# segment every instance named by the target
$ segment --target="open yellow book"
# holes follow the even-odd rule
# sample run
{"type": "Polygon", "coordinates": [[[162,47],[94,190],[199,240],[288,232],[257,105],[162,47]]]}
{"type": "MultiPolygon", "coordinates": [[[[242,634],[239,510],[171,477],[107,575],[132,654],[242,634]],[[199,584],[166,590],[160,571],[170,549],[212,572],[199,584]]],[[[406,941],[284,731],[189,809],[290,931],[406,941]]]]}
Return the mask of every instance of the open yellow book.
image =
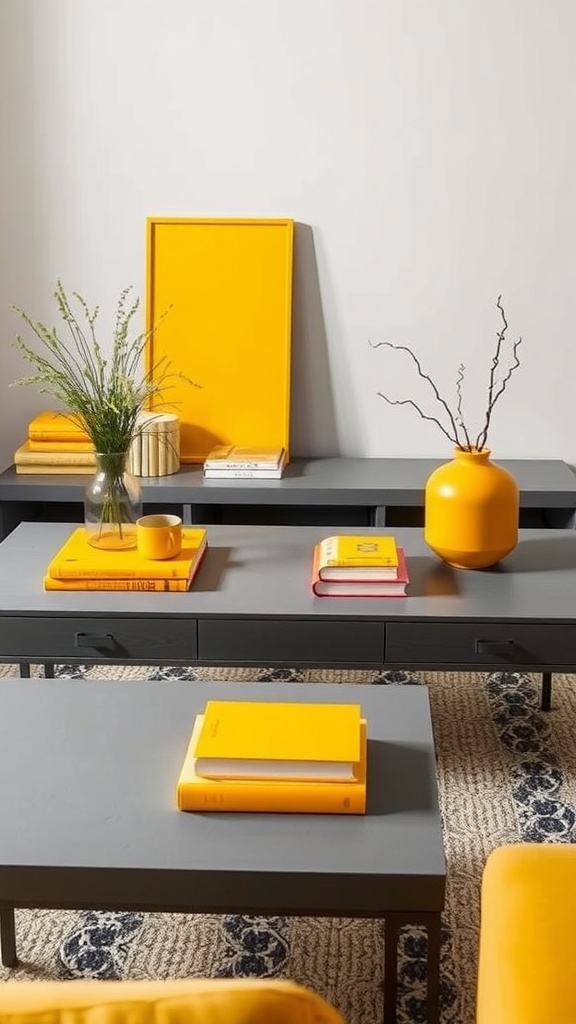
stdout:
{"type": "Polygon", "coordinates": [[[194,727],[177,784],[177,806],[182,811],[301,813],[364,814],[366,809],[367,769],[367,726],[365,718],[360,720],[360,759],[354,767],[354,775],[351,780],[343,782],[326,781],[213,779],[200,776],[196,770],[196,743],[204,722],[204,715],[197,715],[194,727]]]}
{"type": "Polygon", "coordinates": [[[361,709],[359,704],[302,703],[212,700],[206,703],[203,728],[198,738],[195,770],[200,775],[215,778],[226,778],[349,781],[354,779],[355,766],[360,758],[360,727],[361,709]]]}

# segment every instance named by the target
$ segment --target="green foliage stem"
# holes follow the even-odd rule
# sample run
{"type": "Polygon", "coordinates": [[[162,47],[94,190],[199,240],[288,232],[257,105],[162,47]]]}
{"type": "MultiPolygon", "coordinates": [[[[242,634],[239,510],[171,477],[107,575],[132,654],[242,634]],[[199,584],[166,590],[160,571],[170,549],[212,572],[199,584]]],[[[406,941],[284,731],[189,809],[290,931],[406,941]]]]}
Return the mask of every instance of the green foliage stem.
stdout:
{"type": "Polygon", "coordinates": [[[164,358],[147,371],[141,370],[145,347],[168,310],[151,329],[131,338],[130,331],[131,323],[139,307],[139,298],[129,302],[131,287],[123,289],[117,304],[111,354],[107,359],[96,334],[99,306],[91,310],[83,297],[75,291],[72,295],[80,308],[77,315],[59,280],[53,295],[69,338],[65,339],[56,329],[34,320],[18,306],[11,307],[29,327],[40,343],[38,351],[17,335],[13,344],[34,369],[34,374],[14,381],[12,386],[34,386],[42,393],[51,395],[73,413],[93,442],[96,452],[105,453],[127,452],[134,437],[139,433],[138,414],[150,406],[153,400],[163,396],[173,378],[183,378],[184,374],[170,372],[168,361],[164,358]]]}

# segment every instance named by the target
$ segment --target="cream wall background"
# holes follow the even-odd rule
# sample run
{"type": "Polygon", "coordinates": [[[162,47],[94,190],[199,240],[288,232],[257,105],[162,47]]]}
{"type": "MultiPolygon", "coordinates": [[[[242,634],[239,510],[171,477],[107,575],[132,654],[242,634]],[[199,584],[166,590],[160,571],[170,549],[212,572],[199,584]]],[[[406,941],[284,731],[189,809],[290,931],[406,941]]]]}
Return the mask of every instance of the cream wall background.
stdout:
{"type": "Polygon", "coordinates": [[[423,398],[401,358],[369,348],[368,339],[411,344],[444,393],[453,394],[458,364],[467,366],[471,429],[479,429],[495,334],[500,325],[495,302],[501,292],[513,337],[522,334],[521,365],[496,410],[490,440],[495,457],[559,457],[576,464],[575,390],[576,258],[576,4],[567,0],[1,0],[0,22],[0,462],[7,466],[32,414],[48,403],[31,389],[11,389],[8,383],[27,369],[9,343],[19,324],[6,305],[18,303],[40,318],[53,319],[52,288],[57,277],[111,314],[120,289],[130,282],[144,296],[145,219],[148,215],[293,217],[297,223],[294,311],[292,433],[295,455],[444,456],[452,449],[434,424],[422,422],[410,409],[387,407],[376,391],[423,398]]]}

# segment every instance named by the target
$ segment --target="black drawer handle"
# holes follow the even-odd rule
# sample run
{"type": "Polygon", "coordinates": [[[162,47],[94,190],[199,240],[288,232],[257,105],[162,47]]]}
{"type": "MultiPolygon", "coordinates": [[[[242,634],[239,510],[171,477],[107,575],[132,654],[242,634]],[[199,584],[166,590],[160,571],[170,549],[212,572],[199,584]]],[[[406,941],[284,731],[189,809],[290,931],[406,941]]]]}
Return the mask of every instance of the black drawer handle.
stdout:
{"type": "Polygon", "coordinates": [[[102,649],[114,649],[116,645],[115,639],[112,634],[91,634],[76,632],[74,642],[76,647],[84,648],[86,647],[102,649]]]}
{"type": "Polygon", "coordinates": [[[498,640],[489,640],[475,639],[475,654],[510,654],[512,648],[516,646],[515,641],[510,639],[498,640]]]}

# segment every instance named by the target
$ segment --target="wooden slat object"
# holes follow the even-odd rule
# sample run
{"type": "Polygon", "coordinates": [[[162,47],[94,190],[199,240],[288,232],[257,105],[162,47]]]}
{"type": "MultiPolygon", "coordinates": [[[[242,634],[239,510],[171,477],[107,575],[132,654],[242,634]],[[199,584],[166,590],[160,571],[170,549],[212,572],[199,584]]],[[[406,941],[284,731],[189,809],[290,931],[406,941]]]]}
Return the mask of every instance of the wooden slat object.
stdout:
{"type": "Polygon", "coordinates": [[[137,476],[156,477],[175,474],[180,468],[180,421],[174,413],[140,413],[141,430],[134,439],[130,451],[128,470],[137,476]]]}

